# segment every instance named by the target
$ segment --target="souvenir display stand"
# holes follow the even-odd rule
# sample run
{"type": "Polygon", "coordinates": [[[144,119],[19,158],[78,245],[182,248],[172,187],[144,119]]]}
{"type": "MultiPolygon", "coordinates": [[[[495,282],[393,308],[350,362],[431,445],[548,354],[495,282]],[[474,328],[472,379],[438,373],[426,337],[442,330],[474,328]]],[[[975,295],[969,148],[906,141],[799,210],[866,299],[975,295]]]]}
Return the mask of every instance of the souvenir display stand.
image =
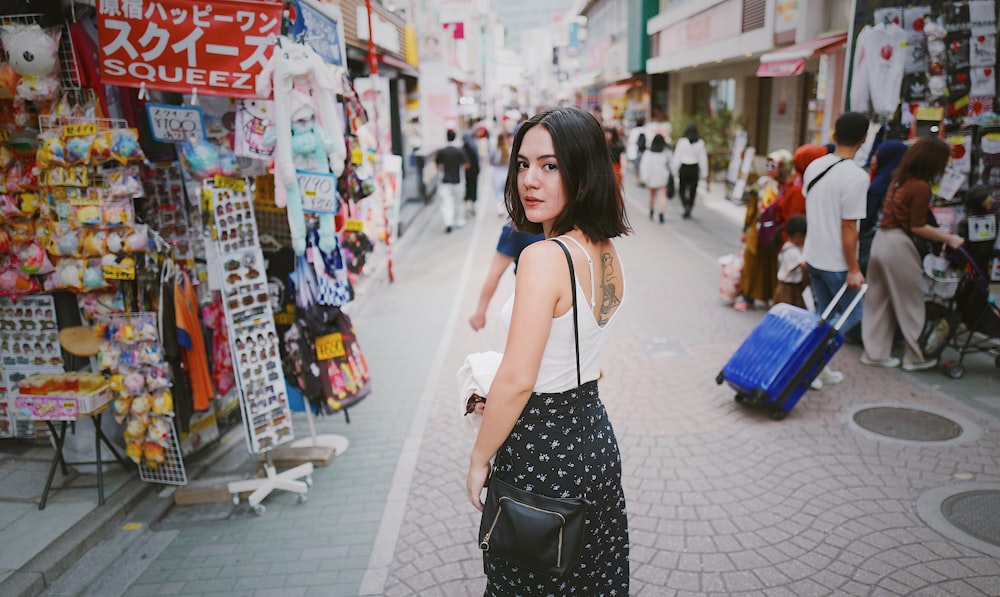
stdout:
{"type": "MultiPolygon", "coordinates": [[[[906,6],[882,0],[865,0],[859,3],[857,14],[865,20],[855,23],[858,32],[854,47],[849,94],[851,110],[872,113],[874,123],[863,156],[873,155],[883,135],[912,140],[930,134],[946,140],[952,152],[944,174],[934,188],[935,197],[932,207],[938,226],[951,233],[957,232],[957,224],[968,221],[971,244],[991,243],[1000,252],[1000,238],[996,233],[996,215],[1000,194],[1000,121],[997,79],[997,3],[993,0],[918,3],[906,6]],[[992,208],[969,204],[969,190],[981,184],[993,198],[992,208]]],[[[994,258],[986,276],[1000,282],[1000,258],[994,258]]]]}
{"type": "Polygon", "coordinates": [[[240,502],[239,494],[249,491],[248,504],[259,514],[264,512],[263,500],[276,489],[297,493],[301,502],[305,502],[313,470],[312,462],[278,473],[271,458],[271,450],[293,440],[292,419],[287,397],[277,334],[264,271],[264,261],[254,214],[252,185],[247,179],[218,176],[203,182],[202,193],[203,209],[212,214],[214,225],[211,232],[215,245],[231,348],[242,410],[247,447],[251,454],[265,454],[264,478],[230,482],[228,488],[236,505],[240,502]]]}

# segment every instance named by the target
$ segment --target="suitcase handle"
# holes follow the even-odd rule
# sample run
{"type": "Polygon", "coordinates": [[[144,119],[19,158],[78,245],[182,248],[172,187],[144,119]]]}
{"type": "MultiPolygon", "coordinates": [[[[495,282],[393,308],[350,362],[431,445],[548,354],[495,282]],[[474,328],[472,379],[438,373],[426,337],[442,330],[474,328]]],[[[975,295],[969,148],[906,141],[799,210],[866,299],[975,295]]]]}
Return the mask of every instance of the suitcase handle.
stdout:
{"type": "MultiPolygon", "coordinates": [[[[846,320],[862,299],[868,288],[868,284],[864,283],[835,324],[833,325],[834,330],[839,331],[846,320]]],[[[830,302],[822,315],[822,320],[827,321],[849,287],[845,283],[830,302]]]]}

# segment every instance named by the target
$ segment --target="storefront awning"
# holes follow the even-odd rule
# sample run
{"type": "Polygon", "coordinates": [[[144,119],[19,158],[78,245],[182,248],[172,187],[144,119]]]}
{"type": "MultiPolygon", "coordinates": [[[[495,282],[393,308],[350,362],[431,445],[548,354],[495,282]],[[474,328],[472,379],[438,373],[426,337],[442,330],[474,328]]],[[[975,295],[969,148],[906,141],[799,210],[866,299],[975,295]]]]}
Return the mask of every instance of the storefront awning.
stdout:
{"type": "Polygon", "coordinates": [[[806,61],[815,56],[831,52],[846,45],[847,33],[818,38],[781,48],[773,52],[763,54],[760,59],[760,65],[756,73],[758,77],[776,77],[795,76],[801,74],[804,70],[806,61]]]}

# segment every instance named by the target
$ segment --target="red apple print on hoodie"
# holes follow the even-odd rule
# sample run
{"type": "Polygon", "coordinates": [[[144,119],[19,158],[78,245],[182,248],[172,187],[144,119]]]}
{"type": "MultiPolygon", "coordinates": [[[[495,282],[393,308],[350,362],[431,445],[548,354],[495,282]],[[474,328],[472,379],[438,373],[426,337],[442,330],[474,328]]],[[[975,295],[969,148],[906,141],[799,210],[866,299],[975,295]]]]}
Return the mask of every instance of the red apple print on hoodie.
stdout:
{"type": "Polygon", "coordinates": [[[883,60],[889,61],[893,54],[893,49],[890,45],[886,44],[880,49],[880,54],[883,60]]]}
{"type": "Polygon", "coordinates": [[[922,32],[924,29],[924,18],[918,18],[914,20],[912,25],[914,32],[922,32]]]}
{"type": "Polygon", "coordinates": [[[957,160],[961,159],[965,156],[966,152],[966,147],[962,144],[958,144],[951,147],[951,155],[952,159],[957,160]]]}

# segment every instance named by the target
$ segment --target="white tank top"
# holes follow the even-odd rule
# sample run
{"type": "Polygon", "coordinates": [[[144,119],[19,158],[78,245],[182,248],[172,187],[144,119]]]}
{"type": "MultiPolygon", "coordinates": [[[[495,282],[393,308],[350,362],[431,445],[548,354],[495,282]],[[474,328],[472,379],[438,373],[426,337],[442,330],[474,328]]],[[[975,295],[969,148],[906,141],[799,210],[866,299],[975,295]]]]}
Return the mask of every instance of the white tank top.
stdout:
{"type": "MultiPolygon", "coordinates": [[[[576,354],[572,308],[562,315],[554,318],[543,354],[533,392],[544,393],[562,392],[577,387],[576,354]]],[[[568,236],[562,236],[558,239],[569,239],[586,255],[591,276],[591,305],[587,304],[586,297],[577,277],[577,309],[579,317],[580,363],[582,382],[596,380],[600,375],[604,349],[624,302],[624,293],[619,307],[603,327],[599,326],[593,315],[593,306],[595,298],[594,269],[588,254],[579,242],[568,236]]],[[[502,308],[501,317],[505,330],[509,330],[514,300],[513,294],[502,308]]],[[[622,285],[624,285],[624,269],[619,258],[622,285]]]]}

